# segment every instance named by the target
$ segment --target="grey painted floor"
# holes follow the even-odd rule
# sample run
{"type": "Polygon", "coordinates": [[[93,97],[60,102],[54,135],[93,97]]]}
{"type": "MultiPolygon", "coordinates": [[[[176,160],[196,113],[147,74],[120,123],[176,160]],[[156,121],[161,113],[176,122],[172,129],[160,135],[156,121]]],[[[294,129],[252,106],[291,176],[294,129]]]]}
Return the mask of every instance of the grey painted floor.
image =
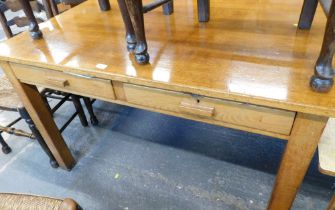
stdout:
{"type": "MultiPolygon", "coordinates": [[[[36,194],[62,198],[69,197],[76,199],[85,210],[105,209],[127,209],[146,210],[169,209],[209,209],[265,209],[270,195],[276,172],[285,145],[284,141],[276,139],[205,124],[103,102],[97,101],[95,105],[95,110],[100,121],[100,126],[83,128],[77,119],[63,132],[64,137],[77,161],[76,167],[70,172],[59,169],[53,169],[49,166],[47,158],[37,143],[28,139],[3,134],[13,150],[12,154],[7,155],[0,153],[0,192],[14,192],[36,194]]],[[[328,202],[333,192],[335,179],[320,174],[317,169],[317,156],[316,155],[292,209],[301,210],[325,209],[328,202]]],[[[74,110],[72,104],[67,104],[54,116],[59,126],[69,117],[74,110]]],[[[16,113],[0,112],[0,124],[6,124],[16,117],[16,113]]],[[[27,129],[23,121],[16,126],[22,129],[27,129]]],[[[0,29],[0,41],[5,36],[0,29]]]]}

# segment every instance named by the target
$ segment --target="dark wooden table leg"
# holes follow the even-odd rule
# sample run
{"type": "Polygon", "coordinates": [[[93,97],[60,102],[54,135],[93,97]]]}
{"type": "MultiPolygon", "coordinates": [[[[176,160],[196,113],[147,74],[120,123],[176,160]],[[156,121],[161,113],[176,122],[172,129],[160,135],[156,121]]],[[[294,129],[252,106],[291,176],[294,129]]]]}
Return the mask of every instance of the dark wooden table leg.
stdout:
{"type": "Polygon", "coordinates": [[[171,15],[174,11],[174,9],[173,0],[163,5],[163,14],[166,15],[171,15]]]}
{"type": "Polygon", "coordinates": [[[320,54],[316,63],[315,68],[314,74],[311,79],[310,85],[314,91],[319,92],[329,92],[332,87],[334,82],[333,80],[334,72],[332,64],[335,48],[335,1],[332,1],[332,3],[326,26],[323,42],[320,54]]]}
{"type": "Polygon", "coordinates": [[[310,29],[313,21],[318,3],[318,0],[304,0],[304,1],[301,12],[299,21],[298,26],[299,29],[310,29]]]}
{"type": "Polygon", "coordinates": [[[197,3],[198,1],[197,5],[198,9],[198,18],[199,22],[208,22],[210,18],[210,0],[198,0],[197,3]]]}
{"type": "Polygon", "coordinates": [[[29,21],[29,28],[30,36],[34,39],[38,39],[42,38],[42,33],[39,28],[38,24],[32,10],[31,6],[29,2],[29,0],[19,0],[20,3],[23,9],[23,10],[29,21]]]}
{"type": "Polygon", "coordinates": [[[130,17],[125,1],[126,0],[118,0],[118,3],[122,16],[126,30],[126,36],[127,48],[129,52],[134,52],[134,51],[136,47],[136,38],[134,30],[130,17]]]}
{"type": "Polygon", "coordinates": [[[98,0],[100,8],[102,11],[107,11],[111,9],[110,3],[109,0],[98,0]]]}
{"type": "Polygon", "coordinates": [[[274,185],[274,186],[267,210],[288,210],[290,209],[309,166],[318,145],[318,143],[324,128],[328,120],[327,117],[311,115],[309,114],[298,113],[294,123],[292,131],[284,152],[274,185]]]}
{"type": "Polygon", "coordinates": [[[69,170],[75,165],[75,161],[71,153],[58,129],[49,110],[45,105],[43,100],[36,86],[26,84],[19,81],[16,77],[12,70],[11,66],[6,62],[1,61],[0,65],[6,74],[19,96],[23,104],[44,140],[60,167],[69,170]]]}
{"type": "Polygon", "coordinates": [[[135,59],[138,64],[145,64],[149,62],[149,55],[147,51],[147,44],[145,34],[144,22],[143,11],[143,7],[142,0],[125,0],[126,4],[134,30],[136,37],[137,44],[134,52],[135,54],[135,59]]]}
{"type": "Polygon", "coordinates": [[[27,111],[24,107],[21,107],[17,109],[21,117],[25,120],[29,127],[33,135],[49,158],[50,165],[54,168],[58,168],[59,166],[58,164],[44,140],[39,132],[36,127],[29,115],[27,111]]]}

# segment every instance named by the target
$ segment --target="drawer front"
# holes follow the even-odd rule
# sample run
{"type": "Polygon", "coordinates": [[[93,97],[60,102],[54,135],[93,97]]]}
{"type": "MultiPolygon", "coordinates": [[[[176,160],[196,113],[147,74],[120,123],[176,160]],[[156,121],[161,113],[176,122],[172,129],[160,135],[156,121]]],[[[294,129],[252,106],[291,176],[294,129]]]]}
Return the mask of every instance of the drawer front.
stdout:
{"type": "Polygon", "coordinates": [[[57,71],[35,67],[18,64],[11,64],[13,70],[17,78],[22,81],[28,83],[63,91],[65,92],[76,93],[80,95],[90,96],[94,98],[109,99],[115,99],[115,96],[111,80],[106,80],[93,78],[89,78],[82,75],[69,74],[57,71]]]}
{"type": "Polygon", "coordinates": [[[241,103],[224,100],[198,96],[189,94],[146,87],[128,84],[123,85],[126,102],[152,108],[157,110],[161,110],[190,115],[195,116],[198,118],[204,118],[245,127],[277,133],[287,135],[289,135],[292,127],[295,116],[295,112],[281,110],[241,103]]]}

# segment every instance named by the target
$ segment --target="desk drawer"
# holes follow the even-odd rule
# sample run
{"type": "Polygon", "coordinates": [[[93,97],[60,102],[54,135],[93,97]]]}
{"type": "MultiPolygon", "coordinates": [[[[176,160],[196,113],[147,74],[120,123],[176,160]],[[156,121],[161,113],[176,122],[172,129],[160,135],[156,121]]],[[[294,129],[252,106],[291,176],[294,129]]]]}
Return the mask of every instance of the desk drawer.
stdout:
{"type": "Polygon", "coordinates": [[[18,64],[11,64],[13,70],[17,78],[22,81],[28,83],[63,91],[77,94],[81,95],[90,96],[94,98],[109,99],[115,99],[115,96],[111,80],[106,80],[86,77],[81,75],[70,74],[58,71],[29,66],[18,64]]]}
{"type": "Polygon", "coordinates": [[[282,134],[289,135],[292,127],[295,116],[295,112],[275,109],[230,101],[199,96],[171,91],[128,84],[123,84],[126,102],[152,108],[157,110],[161,110],[195,116],[198,118],[203,118],[246,127],[282,134]]]}

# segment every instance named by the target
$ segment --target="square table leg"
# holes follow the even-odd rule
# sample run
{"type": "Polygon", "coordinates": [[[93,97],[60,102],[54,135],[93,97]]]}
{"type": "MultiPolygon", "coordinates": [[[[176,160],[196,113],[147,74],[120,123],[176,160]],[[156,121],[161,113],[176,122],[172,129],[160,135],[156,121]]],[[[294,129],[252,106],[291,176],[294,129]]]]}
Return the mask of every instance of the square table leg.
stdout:
{"type": "Polygon", "coordinates": [[[0,64],[8,78],[17,92],[21,99],[24,106],[40,132],[50,150],[58,163],[60,167],[69,170],[75,165],[75,161],[59,131],[56,125],[50,112],[46,106],[36,86],[23,83],[20,82],[15,76],[10,65],[6,62],[1,62],[0,64]]]}
{"type": "Polygon", "coordinates": [[[324,128],[328,120],[328,117],[318,116],[308,114],[298,113],[293,126],[292,132],[285,149],[281,162],[272,193],[272,195],[268,205],[268,210],[286,210],[290,209],[309,166],[314,154],[324,128]]]}

